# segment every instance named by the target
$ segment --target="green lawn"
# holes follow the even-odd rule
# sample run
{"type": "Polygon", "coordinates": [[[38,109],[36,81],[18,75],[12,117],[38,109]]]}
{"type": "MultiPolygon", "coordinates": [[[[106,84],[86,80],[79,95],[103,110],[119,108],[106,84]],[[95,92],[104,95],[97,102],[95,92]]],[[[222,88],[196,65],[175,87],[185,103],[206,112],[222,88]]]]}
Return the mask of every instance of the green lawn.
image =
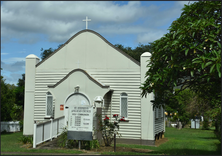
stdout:
{"type": "MultiPolygon", "coordinates": [[[[207,130],[191,129],[185,128],[181,130],[178,130],[174,128],[166,128],[165,138],[166,137],[167,137],[169,141],[163,144],[158,147],[148,146],[135,145],[121,144],[117,144],[117,146],[135,148],[150,149],[155,151],[147,153],[125,152],[115,152],[117,153],[109,152],[105,152],[101,154],[110,155],[146,155],[144,154],[157,155],[163,154],[168,155],[221,155],[221,146],[220,142],[216,139],[214,135],[213,130],[207,130]]],[[[81,153],[83,152],[76,150],[72,149],[54,150],[40,149],[36,149],[20,148],[23,144],[18,142],[18,138],[22,136],[22,132],[17,132],[19,133],[1,134],[1,152],[23,152],[46,153],[69,153],[76,154],[81,153]]]]}
{"type": "Polygon", "coordinates": [[[143,153],[127,152],[129,153],[121,152],[115,152],[117,153],[109,152],[105,152],[101,154],[103,154],[109,155],[107,154],[118,155],[138,155],[143,154],[158,155],[162,154],[169,155],[221,155],[221,146],[220,141],[216,139],[214,135],[213,130],[207,130],[193,129],[187,128],[179,130],[175,128],[166,128],[166,131],[165,136],[169,141],[165,143],[164,143],[158,147],[149,146],[131,145],[121,144],[117,144],[117,146],[136,148],[148,149],[155,150],[152,152],[147,153],[143,153]]]}
{"type": "Polygon", "coordinates": [[[43,149],[39,149],[23,148],[20,146],[24,145],[17,140],[23,135],[22,132],[16,132],[18,133],[13,133],[1,134],[1,152],[17,152],[40,153],[63,153],[78,154],[83,153],[83,152],[76,150],[70,149],[53,150],[43,149]]]}

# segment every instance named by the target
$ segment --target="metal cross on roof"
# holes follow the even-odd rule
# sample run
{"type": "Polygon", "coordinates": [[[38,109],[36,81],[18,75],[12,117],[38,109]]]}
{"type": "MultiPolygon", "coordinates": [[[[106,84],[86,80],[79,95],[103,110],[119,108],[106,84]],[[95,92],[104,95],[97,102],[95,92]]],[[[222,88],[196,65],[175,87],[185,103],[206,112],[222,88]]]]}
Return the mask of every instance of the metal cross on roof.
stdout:
{"type": "Polygon", "coordinates": [[[81,64],[78,59],[77,65],[79,69],[79,65],[81,64]]]}
{"type": "Polygon", "coordinates": [[[86,30],[88,27],[88,21],[91,21],[91,19],[88,19],[87,15],[85,20],[82,20],[86,22],[86,30]]]}

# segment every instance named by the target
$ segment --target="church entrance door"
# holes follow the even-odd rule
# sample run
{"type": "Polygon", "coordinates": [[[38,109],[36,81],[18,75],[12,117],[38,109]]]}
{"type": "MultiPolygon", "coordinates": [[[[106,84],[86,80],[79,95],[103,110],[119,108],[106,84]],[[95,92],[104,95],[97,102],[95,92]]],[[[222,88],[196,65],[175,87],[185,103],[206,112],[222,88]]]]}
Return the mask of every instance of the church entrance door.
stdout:
{"type": "Polygon", "coordinates": [[[75,93],[71,95],[67,98],[65,105],[65,108],[64,113],[66,126],[68,122],[68,110],[69,106],[74,105],[85,105],[83,106],[88,105],[88,106],[90,105],[90,101],[89,100],[84,94],[80,93],[75,93]]]}

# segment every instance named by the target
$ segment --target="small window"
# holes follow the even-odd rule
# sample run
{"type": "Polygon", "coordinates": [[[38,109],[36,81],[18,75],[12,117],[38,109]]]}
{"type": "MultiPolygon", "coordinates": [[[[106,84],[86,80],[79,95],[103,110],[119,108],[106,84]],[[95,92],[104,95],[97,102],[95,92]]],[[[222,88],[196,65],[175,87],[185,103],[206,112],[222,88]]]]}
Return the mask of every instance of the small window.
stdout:
{"type": "Polygon", "coordinates": [[[128,95],[126,93],[122,93],[120,99],[120,116],[126,118],[128,117],[128,95]]]}
{"type": "Polygon", "coordinates": [[[161,106],[161,117],[163,117],[163,113],[164,115],[163,111],[164,112],[163,110],[163,106],[161,106]]]}
{"type": "Polygon", "coordinates": [[[46,107],[47,105],[46,110],[46,116],[48,116],[52,117],[53,115],[53,97],[51,93],[49,92],[47,92],[46,103],[46,107]]]}
{"type": "Polygon", "coordinates": [[[158,117],[159,108],[155,107],[155,117],[158,118],[159,116],[158,117]]]}

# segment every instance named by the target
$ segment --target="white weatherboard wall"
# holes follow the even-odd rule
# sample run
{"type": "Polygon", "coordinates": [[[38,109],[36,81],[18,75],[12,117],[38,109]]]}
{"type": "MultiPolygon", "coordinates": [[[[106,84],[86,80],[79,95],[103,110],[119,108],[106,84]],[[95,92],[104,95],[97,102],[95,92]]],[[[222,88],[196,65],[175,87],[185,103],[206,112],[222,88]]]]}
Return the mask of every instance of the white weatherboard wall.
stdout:
{"type": "MultiPolygon", "coordinates": [[[[153,100],[153,93],[149,93],[151,94],[147,94],[146,99],[144,96],[141,100],[141,115],[142,123],[141,127],[142,129],[142,133],[141,138],[145,140],[155,140],[154,131],[154,113],[152,103],[149,101],[153,100]]],[[[146,52],[142,54],[140,59],[141,61],[141,83],[144,83],[146,79],[145,76],[147,71],[150,68],[146,67],[150,60],[151,54],[148,52],[146,52]]]]}
{"type": "Polygon", "coordinates": [[[35,87],[35,78],[36,70],[35,65],[39,62],[39,58],[33,54],[31,54],[26,57],[26,63],[25,80],[25,89],[24,114],[24,123],[23,128],[24,126],[23,135],[33,135],[33,131],[34,117],[34,111],[35,87]]]}
{"type": "MultiPolygon", "coordinates": [[[[88,73],[94,78],[102,83],[102,84],[110,86],[109,88],[114,90],[111,100],[112,102],[111,106],[106,107],[110,107],[104,111],[108,115],[119,114],[120,100],[120,94],[125,91],[128,95],[128,110],[129,122],[120,122],[120,133],[122,134],[122,138],[141,139],[141,121],[140,88],[139,90],[140,82],[140,66],[128,58],[111,46],[100,37],[93,33],[88,31],[81,33],[64,45],[60,50],[36,67],[35,82],[35,99],[34,120],[44,120],[46,105],[46,95],[47,91],[51,91],[54,96],[55,112],[55,118],[61,116],[63,112],[59,110],[60,103],[64,105],[65,99],[58,99],[59,92],[55,93],[53,89],[46,87],[49,85],[54,85],[63,78],[71,71],[78,68],[85,70],[88,73]]],[[[68,90],[60,90],[60,94],[69,94],[73,91],[75,86],[78,82],[72,84],[68,90]]],[[[91,98],[90,99],[91,104],[94,98],[90,97],[86,90],[84,93],[91,98]]],[[[80,84],[80,92],[83,91],[81,86],[84,84],[80,84]]],[[[105,96],[103,95],[95,95],[98,96],[105,96]]]]}
{"type": "Polygon", "coordinates": [[[120,138],[125,139],[141,139],[141,115],[140,94],[140,88],[139,90],[140,82],[140,71],[129,71],[131,70],[126,71],[122,70],[123,71],[108,71],[98,72],[98,74],[95,73],[97,72],[91,72],[93,76],[99,80],[103,83],[110,86],[110,89],[114,90],[112,97],[111,111],[110,109],[103,111],[103,115],[107,115],[111,114],[107,112],[112,112],[111,118],[113,122],[115,120],[112,117],[113,114],[120,114],[120,95],[123,91],[124,92],[128,94],[128,118],[129,122],[120,122],[119,124],[120,126],[119,133],[123,136],[120,138]]]}

